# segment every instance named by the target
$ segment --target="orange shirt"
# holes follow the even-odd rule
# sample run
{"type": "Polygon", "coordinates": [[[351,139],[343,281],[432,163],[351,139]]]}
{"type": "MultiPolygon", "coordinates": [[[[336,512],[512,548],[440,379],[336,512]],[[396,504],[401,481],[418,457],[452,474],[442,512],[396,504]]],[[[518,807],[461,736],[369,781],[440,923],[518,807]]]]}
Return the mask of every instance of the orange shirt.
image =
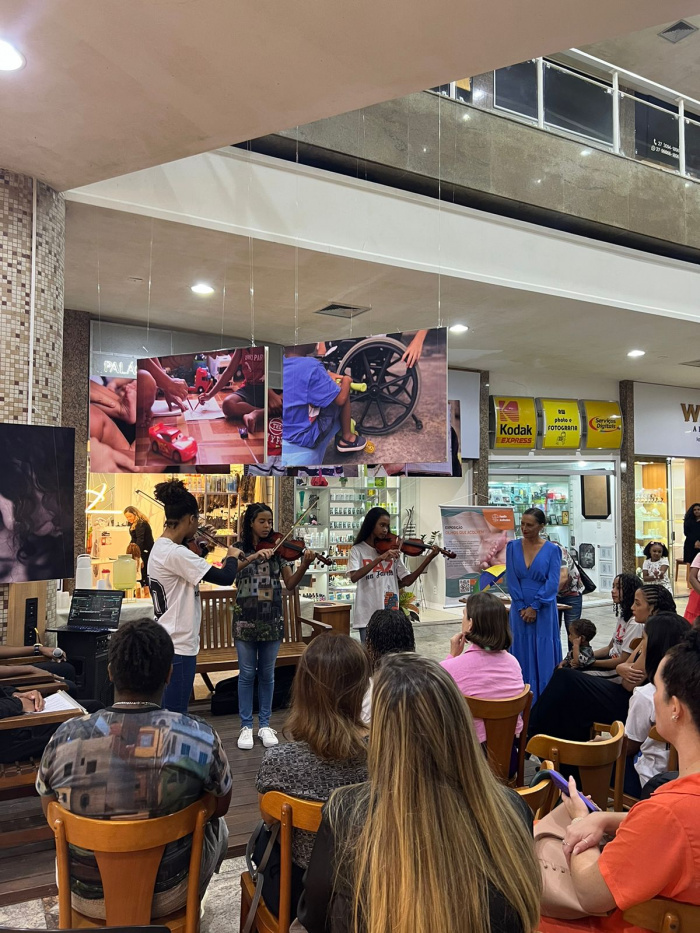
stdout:
{"type": "Polygon", "coordinates": [[[664,897],[700,906],[700,774],[696,773],[669,783],[656,790],[649,800],[636,803],[621,825],[614,839],[604,847],[598,864],[603,877],[613,896],[618,907],[623,910],[657,896],[664,897]]]}

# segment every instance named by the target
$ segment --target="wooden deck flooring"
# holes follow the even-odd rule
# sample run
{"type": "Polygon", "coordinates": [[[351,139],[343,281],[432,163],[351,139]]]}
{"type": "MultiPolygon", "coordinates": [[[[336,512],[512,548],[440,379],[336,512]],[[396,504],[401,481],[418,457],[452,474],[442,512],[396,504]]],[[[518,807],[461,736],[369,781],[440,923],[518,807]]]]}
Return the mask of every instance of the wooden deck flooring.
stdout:
{"type": "MultiPolygon", "coordinates": [[[[219,734],[230,762],[233,778],[233,791],[231,805],[226,817],[229,834],[228,858],[244,855],[247,841],[259,818],[257,793],[255,789],[255,778],[265,750],[256,736],[254,749],[242,752],[236,745],[239,732],[239,716],[211,717],[208,702],[197,702],[191,706],[191,712],[207,720],[219,734]]],[[[19,848],[0,849],[0,906],[56,895],[54,852],[54,842],[50,839],[19,848]]],[[[38,796],[18,800],[0,802],[0,833],[8,830],[42,825],[44,820],[38,796]]],[[[282,710],[272,714],[271,726],[278,731],[278,738],[283,742],[282,728],[288,711],[282,710]]]]}

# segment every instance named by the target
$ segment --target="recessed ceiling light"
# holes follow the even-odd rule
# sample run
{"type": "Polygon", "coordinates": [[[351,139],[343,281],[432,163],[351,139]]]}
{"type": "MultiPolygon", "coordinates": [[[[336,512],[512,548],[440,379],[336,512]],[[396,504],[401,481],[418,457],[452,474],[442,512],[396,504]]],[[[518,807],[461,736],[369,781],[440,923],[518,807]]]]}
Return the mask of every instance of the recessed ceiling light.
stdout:
{"type": "Polygon", "coordinates": [[[209,295],[215,292],[213,287],[205,283],[198,283],[190,287],[195,294],[202,295],[209,295]]]}
{"type": "Polygon", "coordinates": [[[0,70],[5,71],[12,71],[20,69],[27,63],[24,56],[8,42],[4,40],[0,40],[0,70]]]}
{"type": "Polygon", "coordinates": [[[636,358],[641,357],[645,355],[645,350],[633,349],[627,353],[627,357],[636,358]]]}
{"type": "Polygon", "coordinates": [[[467,325],[457,323],[449,327],[450,332],[460,334],[467,332],[469,328],[467,325]]]}

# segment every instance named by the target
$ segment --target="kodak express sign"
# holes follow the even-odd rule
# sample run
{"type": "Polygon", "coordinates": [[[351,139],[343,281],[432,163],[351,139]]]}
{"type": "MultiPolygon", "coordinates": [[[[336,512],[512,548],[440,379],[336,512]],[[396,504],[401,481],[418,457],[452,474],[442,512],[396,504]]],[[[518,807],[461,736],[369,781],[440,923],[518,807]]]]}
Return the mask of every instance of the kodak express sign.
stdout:
{"type": "Polygon", "coordinates": [[[534,398],[514,397],[490,396],[490,445],[493,450],[518,450],[531,449],[535,447],[537,432],[537,416],[534,398]]]}
{"type": "Polygon", "coordinates": [[[581,445],[581,420],[579,411],[578,400],[564,399],[549,399],[541,398],[536,401],[541,414],[542,425],[540,445],[542,449],[550,450],[555,449],[578,449],[581,445]]]}
{"type": "Polygon", "coordinates": [[[623,428],[623,421],[619,402],[592,400],[581,400],[579,404],[585,432],[585,449],[593,449],[616,450],[621,447],[623,428]]]}

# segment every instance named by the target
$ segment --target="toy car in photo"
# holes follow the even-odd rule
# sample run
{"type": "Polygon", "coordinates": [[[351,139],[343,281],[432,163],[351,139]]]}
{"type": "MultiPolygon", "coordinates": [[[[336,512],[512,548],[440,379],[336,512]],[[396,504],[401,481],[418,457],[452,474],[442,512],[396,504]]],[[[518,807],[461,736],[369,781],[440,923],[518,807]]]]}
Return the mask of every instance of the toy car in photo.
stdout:
{"type": "Polygon", "coordinates": [[[209,390],[214,385],[214,380],[207,368],[201,366],[196,369],[194,385],[193,389],[197,394],[201,394],[209,390]]]}
{"type": "Polygon", "coordinates": [[[154,453],[159,453],[163,456],[177,463],[185,462],[195,459],[197,454],[197,443],[195,439],[182,433],[176,426],[170,426],[163,423],[158,423],[149,428],[149,437],[151,441],[151,448],[154,453]]]}

